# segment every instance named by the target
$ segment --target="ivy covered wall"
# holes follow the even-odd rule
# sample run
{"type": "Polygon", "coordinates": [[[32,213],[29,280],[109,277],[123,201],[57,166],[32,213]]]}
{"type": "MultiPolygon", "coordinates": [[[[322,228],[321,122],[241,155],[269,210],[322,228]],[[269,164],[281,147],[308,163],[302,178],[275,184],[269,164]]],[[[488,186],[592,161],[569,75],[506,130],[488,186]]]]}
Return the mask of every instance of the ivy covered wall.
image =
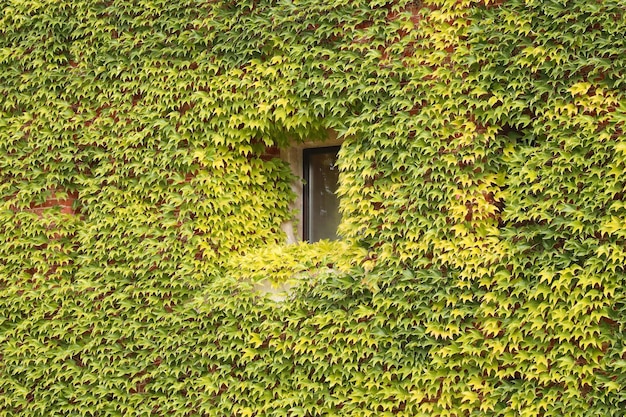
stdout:
{"type": "Polygon", "coordinates": [[[626,5],[621,1],[321,1],[77,0],[72,2],[23,0],[2,3],[0,29],[0,416],[34,415],[379,416],[621,416],[626,408],[626,39],[626,5]],[[264,156],[266,148],[322,138],[330,128],[346,138],[340,153],[343,241],[285,246],[281,226],[290,216],[292,174],[284,162],[264,156]],[[255,282],[291,279],[298,285],[279,303],[255,290],[255,282]]]}

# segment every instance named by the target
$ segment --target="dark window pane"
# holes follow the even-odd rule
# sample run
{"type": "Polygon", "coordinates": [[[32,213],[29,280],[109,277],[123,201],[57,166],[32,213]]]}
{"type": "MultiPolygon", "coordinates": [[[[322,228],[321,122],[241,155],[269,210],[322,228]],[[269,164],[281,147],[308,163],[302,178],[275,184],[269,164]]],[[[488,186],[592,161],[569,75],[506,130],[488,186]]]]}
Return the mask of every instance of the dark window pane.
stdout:
{"type": "Polygon", "coordinates": [[[336,163],[339,147],[305,149],[304,153],[304,177],[306,182],[304,192],[304,238],[310,242],[314,242],[323,239],[329,239],[333,240],[337,238],[337,228],[340,222],[339,203],[336,193],[338,185],[339,173],[336,163]]]}

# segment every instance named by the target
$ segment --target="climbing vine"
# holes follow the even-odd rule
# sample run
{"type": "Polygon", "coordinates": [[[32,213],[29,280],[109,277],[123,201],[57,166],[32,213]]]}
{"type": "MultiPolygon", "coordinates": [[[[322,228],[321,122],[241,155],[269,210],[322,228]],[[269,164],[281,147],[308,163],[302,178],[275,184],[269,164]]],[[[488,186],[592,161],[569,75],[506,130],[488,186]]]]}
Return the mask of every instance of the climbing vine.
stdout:
{"type": "Polygon", "coordinates": [[[85,1],[27,0],[4,2],[0,20],[0,416],[49,415],[366,416],[621,416],[626,406],[626,39],[626,8],[623,1],[455,1],[441,0],[261,1],[139,0],[85,1]],[[342,241],[287,245],[282,227],[294,217],[291,168],[268,150],[326,137],[330,129],[345,139],[339,154],[342,241]]]}

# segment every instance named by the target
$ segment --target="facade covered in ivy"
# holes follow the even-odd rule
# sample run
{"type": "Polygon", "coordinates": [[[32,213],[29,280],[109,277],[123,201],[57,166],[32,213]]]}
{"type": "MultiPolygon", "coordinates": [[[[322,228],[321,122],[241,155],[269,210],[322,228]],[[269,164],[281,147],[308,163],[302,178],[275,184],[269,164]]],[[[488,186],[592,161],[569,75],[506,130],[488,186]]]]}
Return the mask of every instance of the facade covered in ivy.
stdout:
{"type": "Polygon", "coordinates": [[[197,0],[22,0],[1,3],[0,24],[0,416],[498,416],[622,416],[626,407],[626,5],[622,0],[489,1],[317,0],[201,1],[197,0]],[[329,143],[337,145],[339,240],[286,244],[288,235],[298,222],[298,173],[284,154],[329,143]],[[271,287],[291,288],[278,296],[271,287]]]}

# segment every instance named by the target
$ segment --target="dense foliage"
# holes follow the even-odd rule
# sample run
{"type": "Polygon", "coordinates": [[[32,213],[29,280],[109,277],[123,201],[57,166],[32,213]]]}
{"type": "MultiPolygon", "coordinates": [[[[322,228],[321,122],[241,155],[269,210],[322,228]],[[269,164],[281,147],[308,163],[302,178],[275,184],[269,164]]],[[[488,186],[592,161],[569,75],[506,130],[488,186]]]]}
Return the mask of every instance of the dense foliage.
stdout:
{"type": "Polygon", "coordinates": [[[160,0],[3,1],[0,27],[0,416],[49,415],[372,416],[622,416],[626,405],[626,6],[622,0],[495,1],[320,0],[240,1],[160,0]],[[340,153],[343,243],[282,246],[281,225],[291,217],[292,175],[284,162],[264,156],[264,149],[322,137],[332,128],[346,138],[340,153]],[[286,280],[296,285],[284,301],[274,301],[257,290],[257,282],[286,280]]]}

